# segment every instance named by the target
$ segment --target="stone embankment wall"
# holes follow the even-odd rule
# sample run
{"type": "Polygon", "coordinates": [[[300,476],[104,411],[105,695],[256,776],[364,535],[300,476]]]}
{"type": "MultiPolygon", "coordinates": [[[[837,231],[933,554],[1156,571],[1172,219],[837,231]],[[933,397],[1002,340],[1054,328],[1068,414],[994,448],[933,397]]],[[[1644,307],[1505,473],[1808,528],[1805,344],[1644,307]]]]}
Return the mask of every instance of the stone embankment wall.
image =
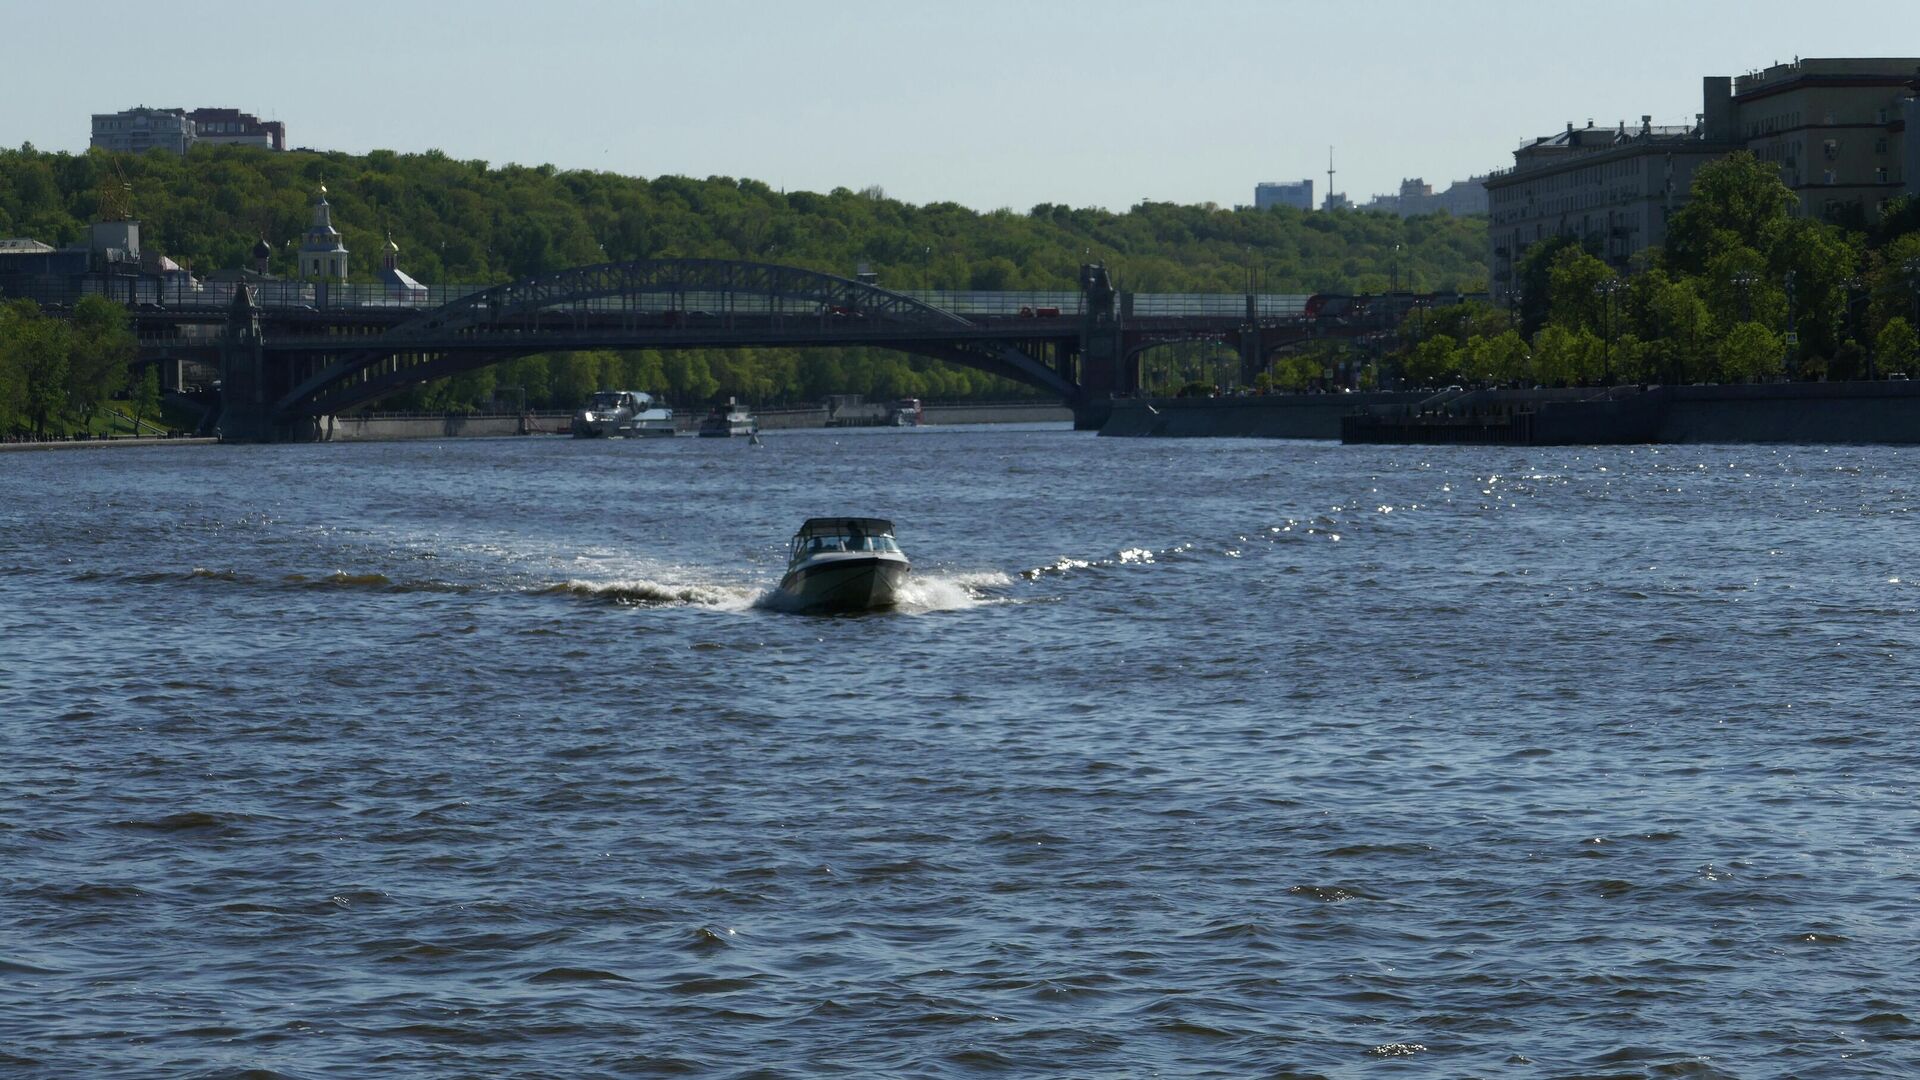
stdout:
{"type": "MultiPolygon", "coordinates": [[[[351,441],[459,437],[500,437],[527,434],[569,434],[571,413],[537,413],[528,415],[346,416],[328,418],[322,425],[323,438],[332,441],[351,441]]],[[[924,422],[929,425],[1048,422],[1073,420],[1072,410],[1061,404],[1024,403],[926,405],[924,422]]],[[[755,412],[759,427],[764,431],[826,427],[830,415],[825,407],[768,410],[755,412]]],[[[701,410],[675,413],[676,428],[682,435],[696,432],[706,414],[701,410]]]]}
{"type": "MultiPolygon", "coordinates": [[[[1896,380],[1867,382],[1740,384],[1615,389],[1606,399],[1570,400],[1570,390],[1482,391],[1471,395],[1480,414],[1529,412],[1525,441],[1538,445],[1633,443],[1920,443],[1920,382],[1896,380]]],[[[1432,391],[1390,393],[1116,401],[1101,435],[1339,439],[1341,419],[1369,406],[1409,406],[1436,399],[1432,391]]],[[[1439,441],[1484,441],[1468,434],[1439,441]]]]}
{"type": "Polygon", "coordinates": [[[1428,392],[1373,392],[1337,394],[1289,394],[1241,397],[1157,399],[1117,399],[1112,404],[1112,413],[1100,430],[1102,436],[1187,437],[1235,437],[1339,439],[1340,417],[1368,405],[1410,405],[1432,395],[1428,392]]]}
{"type": "Polygon", "coordinates": [[[326,418],[321,425],[322,438],[327,441],[357,441],[455,437],[497,437],[541,433],[568,433],[571,414],[494,415],[451,415],[442,416],[339,416],[326,418]]]}
{"type": "Polygon", "coordinates": [[[1036,402],[1029,403],[926,405],[923,409],[925,425],[952,425],[1008,423],[1070,422],[1074,419],[1072,409],[1062,404],[1036,402]]]}

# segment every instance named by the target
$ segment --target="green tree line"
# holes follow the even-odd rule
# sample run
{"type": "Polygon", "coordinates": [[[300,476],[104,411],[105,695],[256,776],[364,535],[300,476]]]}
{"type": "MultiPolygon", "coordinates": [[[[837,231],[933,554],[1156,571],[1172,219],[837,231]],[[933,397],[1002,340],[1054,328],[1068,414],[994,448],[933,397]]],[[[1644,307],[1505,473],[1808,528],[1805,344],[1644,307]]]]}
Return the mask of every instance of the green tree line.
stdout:
{"type": "Polygon", "coordinates": [[[129,388],[129,364],[137,350],[124,307],[90,295],[77,302],[71,320],[46,317],[32,300],[0,301],[0,436],[28,435],[43,438],[91,430],[109,399],[130,390],[128,412],[135,426],[159,412],[158,372],[150,368],[129,388]]]}
{"type": "Polygon", "coordinates": [[[1825,222],[1797,215],[1798,197],[1781,181],[1778,169],[1742,152],[1699,170],[1688,202],[1669,222],[1665,247],[1642,252],[1629,274],[1620,274],[1574,239],[1562,237],[1537,244],[1523,258],[1517,275],[1519,302],[1505,312],[1481,303],[1417,314],[1405,328],[1396,360],[1405,378],[1419,385],[1458,381],[1492,384],[1590,385],[1618,382],[1687,383],[1776,379],[1847,379],[1910,372],[1916,364],[1915,315],[1920,303],[1920,199],[1894,198],[1875,221],[1825,222]]]}
{"type": "MultiPolygon", "coordinates": [[[[317,187],[326,184],[335,222],[353,254],[352,279],[371,281],[388,235],[400,246],[402,269],[425,283],[493,284],[580,264],[659,257],[737,258],[794,265],[849,276],[866,263],[884,286],[903,289],[1074,290],[1083,262],[1104,262],[1122,289],[1146,292],[1262,292],[1293,293],[1382,291],[1392,282],[1430,292],[1485,289],[1485,218],[1403,218],[1376,212],[1317,213],[1145,202],[1121,212],[1050,204],[980,212],[948,201],[917,205],[890,198],[878,189],[784,192],[756,180],[667,176],[649,179],[586,171],[456,160],[441,153],[273,153],[251,148],[201,146],[183,156],[45,153],[26,146],[0,152],[0,236],[28,236],[58,245],[75,242],[100,211],[103,192],[126,188],[147,249],[162,251],[195,273],[249,265],[251,248],[263,236],[274,249],[272,271],[287,275],[317,187]]],[[[511,389],[531,405],[573,406],[584,388],[654,389],[685,405],[730,392],[758,401],[805,400],[836,392],[947,398],[1008,395],[1025,391],[974,370],[881,351],[772,349],[736,352],[579,354],[530,358],[391,398],[380,407],[459,407],[511,389]]]]}

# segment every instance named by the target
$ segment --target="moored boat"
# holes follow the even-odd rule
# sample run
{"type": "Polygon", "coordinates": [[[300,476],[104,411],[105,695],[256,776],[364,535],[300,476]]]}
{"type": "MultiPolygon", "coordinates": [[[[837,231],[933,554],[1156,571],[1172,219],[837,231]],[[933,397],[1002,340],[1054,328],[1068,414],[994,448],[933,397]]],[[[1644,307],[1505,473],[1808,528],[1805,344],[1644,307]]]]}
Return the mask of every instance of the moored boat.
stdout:
{"type": "Polygon", "coordinates": [[[910,563],[896,542],[891,521],[874,518],[816,518],[805,521],[792,540],[789,566],[780,584],[780,591],[795,608],[818,611],[854,611],[894,607],[910,571],[910,563]]]}
{"type": "Polygon", "coordinates": [[[757,421],[751,412],[733,398],[729,398],[723,403],[717,404],[702,422],[698,430],[698,435],[704,437],[723,437],[750,436],[757,432],[757,421]]]}
{"type": "Polygon", "coordinates": [[[672,409],[658,405],[649,393],[634,391],[601,391],[593,394],[573,418],[571,429],[573,436],[581,438],[673,435],[674,429],[672,409]]]}

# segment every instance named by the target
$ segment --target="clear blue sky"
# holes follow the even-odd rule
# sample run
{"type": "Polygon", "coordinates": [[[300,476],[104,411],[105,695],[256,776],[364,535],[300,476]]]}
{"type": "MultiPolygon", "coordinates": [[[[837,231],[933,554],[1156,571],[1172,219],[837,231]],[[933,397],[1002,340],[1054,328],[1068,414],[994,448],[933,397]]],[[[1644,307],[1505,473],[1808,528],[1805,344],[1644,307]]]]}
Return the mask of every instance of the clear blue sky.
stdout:
{"type": "Polygon", "coordinates": [[[1248,203],[1256,180],[1312,177],[1323,196],[1328,145],[1336,147],[1337,187],[1360,200],[1416,175],[1436,184],[1510,164],[1515,145],[1573,122],[1691,122],[1703,74],[1738,74],[1795,56],[1920,55],[1920,16],[1899,2],[1619,0],[1602,5],[1488,0],[1187,0],[1182,3],[970,0],[966,3],[617,2],[493,0],[216,4],[0,0],[0,145],[84,150],[90,114],[135,106],[233,106],[286,122],[293,145],[351,151],[440,149],[452,156],[651,175],[754,177],[791,190],[876,185],[912,203],[951,200],[982,209],[1052,202],[1123,209],[1139,200],[1248,203]]]}

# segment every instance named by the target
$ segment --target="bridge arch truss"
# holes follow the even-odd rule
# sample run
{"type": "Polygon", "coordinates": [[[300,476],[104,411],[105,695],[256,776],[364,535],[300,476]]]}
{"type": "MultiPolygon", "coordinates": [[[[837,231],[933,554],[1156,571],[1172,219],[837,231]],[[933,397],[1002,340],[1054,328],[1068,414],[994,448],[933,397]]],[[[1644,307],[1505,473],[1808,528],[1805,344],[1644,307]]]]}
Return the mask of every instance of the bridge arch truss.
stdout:
{"type": "Polygon", "coordinates": [[[994,329],[907,295],[855,280],[789,266],[715,259],[676,258],[600,264],[539,275],[473,293],[378,331],[275,336],[266,347],[286,363],[272,409],[283,419],[319,416],[353,407],[411,385],[535,353],[584,349],[672,349],[782,347],[876,347],[918,354],[970,366],[1074,399],[1075,323],[1038,335],[1020,327],[994,329]]]}

